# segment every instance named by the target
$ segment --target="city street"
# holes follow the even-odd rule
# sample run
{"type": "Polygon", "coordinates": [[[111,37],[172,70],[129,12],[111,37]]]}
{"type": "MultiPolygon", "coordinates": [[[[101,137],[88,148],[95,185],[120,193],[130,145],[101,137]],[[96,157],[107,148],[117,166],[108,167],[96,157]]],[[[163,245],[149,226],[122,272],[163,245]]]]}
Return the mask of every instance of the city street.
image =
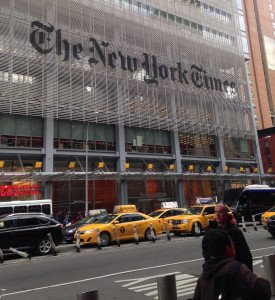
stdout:
{"type": "MultiPolygon", "coordinates": [[[[201,272],[201,266],[203,262],[201,254],[201,237],[193,237],[189,236],[173,237],[169,242],[164,234],[155,242],[140,242],[138,246],[133,243],[124,243],[119,247],[115,245],[99,250],[95,247],[89,248],[81,248],[81,253],[76,253],[75,245],[65,245],[58,246],[58,256],[34,257],[30,260],[20,258],[8,259],[0,266],[1,276],[0,284],[1,300],[54,299],[75,300],[78,293],[97,289],[99,293],[99,299],[157,299],[157,277],[169,274],[176,274],[178,299],[187,299],[192,297],[197,278],[201,272]]],[[[271,237],[269,233],[260,227],[258,231],[253,231],[253,227],[249,227],[245,235],[252,252],[254,263],[254,271],[263,277],[264,271],[261,256],[275,253],[275,239],[271,237]]]]}

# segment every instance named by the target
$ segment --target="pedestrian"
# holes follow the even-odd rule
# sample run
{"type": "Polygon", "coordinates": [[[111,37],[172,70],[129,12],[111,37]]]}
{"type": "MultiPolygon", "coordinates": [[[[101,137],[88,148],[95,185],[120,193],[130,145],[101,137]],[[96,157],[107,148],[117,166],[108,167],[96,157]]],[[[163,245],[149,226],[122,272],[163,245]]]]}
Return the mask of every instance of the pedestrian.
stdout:
{"type": "Polygon", "coordinates": [[[64,218],[63,222],[63,226],[65,227],[71,225],[71,216],[70,211],[68,211],[64,218]]]}
{"type": "Polygon", "coordinates": [[[220,203],[215,205],[215,219],[209,221],[209,225],[202,240],[202,252],[205,262],[209,260],[211,256],[209,250],[209,244],[210,240],[211,232],[216,229],[224,229],[228,234],[234,243],[236,252],[236,260],[244,264],[253,272],[253,268],[252,257],[250,250],[243,234],[241,230],[237,227],[236,222],[233,216],[229,211],[228,207],[225,205],[220,203]]]}
{"type": "Polygon", "coordinates": [[[83,217],[81,211],[77,211],[77,212],[74,217],[72,221],[72,224],[74,224],[83,219],[83,217]]]}
{"type": "Polygon", "coordinates": [[[270,283],[266,280],[257,276],[244,264],[239,262],[234,259],[236,251],[232,240],[225,230],[221,229],[213,229],[209,235],[209,252],[210,258],[203,265],[203,271],[197,282],[194,295],[193,300],[216,300],[220,299],[225,300],[269,300],[271,297],[271,292],[270,283]]]}

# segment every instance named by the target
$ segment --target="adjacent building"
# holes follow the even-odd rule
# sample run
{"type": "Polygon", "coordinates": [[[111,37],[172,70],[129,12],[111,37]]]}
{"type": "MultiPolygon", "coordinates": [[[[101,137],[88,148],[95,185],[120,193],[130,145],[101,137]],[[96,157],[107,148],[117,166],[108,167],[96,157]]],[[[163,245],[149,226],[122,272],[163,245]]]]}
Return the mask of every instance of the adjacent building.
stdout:
{"type": "MultiPolygon", "coordinates": [[[[256,125],[258,130],[262,159],[265,172],[270,174],[274,173],[274,165],[275,159],[274,152],[270,151],[275,140],[272,133],[275,123],[274,104],[275,106],[275,90],[274,86],[275,76],[275,65],[274,61],[275,47],[275,3],[271,0],[266,0],[262,1],[256,0],[251,1],[238,1],[239,12],[243,15],[240,20],[242,32],[246,31],[247,37],[243,37],[244,52],[249,52],[247,63],[252,94],[252,98],[256,120],[256,125]]],[[[275,181],[269,182],[274,185],[275,181]]]]}
{"type": "Polygon", "coordinates": [[[52,198],[55,213],[66,210],[104,208],[111,212],[114,204],[135,203],[141,211],[148,212],[160,206],[162,201],[177,201],[180,206],[193,204],[197,197],[215,196],[220,200],[225,188],[242,186],[259,181],[264,177],[260,157],[253,108],[251,102],[237,6],[234,0],[177,1],[159,0],[92,0],[2,0],[0,10],[1,21],[0,38],[0,202],[15,199],[35,199],[52,198]]]}

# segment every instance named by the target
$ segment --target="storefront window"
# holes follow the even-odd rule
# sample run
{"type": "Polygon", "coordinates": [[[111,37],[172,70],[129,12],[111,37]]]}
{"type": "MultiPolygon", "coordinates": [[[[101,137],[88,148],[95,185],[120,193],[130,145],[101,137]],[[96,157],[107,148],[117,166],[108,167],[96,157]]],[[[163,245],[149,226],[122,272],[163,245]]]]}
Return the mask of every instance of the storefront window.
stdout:
{"type": "Polygon", "coordinates": [[[131,127],[126,127],[125,130],[126,143],[125,147],[127,152],[133,152],[154,153],[167,154],[171,153],[170,136],[168,131],[157,130],[143,129],[131,127]]]}
{"type": "Polygon", "coordinates": [[[127,181],[128,193],[128,200],[130,204],[135,204],[137,208],[140,212],[147,213],[147,214],[161,207],[161,202],[175,201],[174,186],[174,182],[171,180],[161,180],[148,179],[144,180],[139,180],[127,181]]]}
{"type": "Polygon", "coordinates": [[[4,114],[0,114],[0,148],[9,147],[32,148],[43,148],[43,119],[41,118],[20,116],[12,116],[4,114]]]}
{"type": "Polygon", "coordinates": [[[63,120],[55,120],[54,137],[54,148],[65,149],[73,149],[86,150],[86,141],[88,140],[88,150],[107,151],[116,151],[116,143],[115,126],[111,125],[101,124],[86,123],[74,121],[74,122],[63,120]]]}
{"type": "Polygon", "coordinates": [[[250,159],[253,155],[253,153],[252,144],[250,140],[234,138],[226,137],[224,139],[224,150],[226,158],[233,158],[250,159]]]}
{"type": "Polygon", "coordinates": [[[213,136],[196,134],[179,132],[179,139],[180,145],[181,155],[198,156],[215,157],[217,154],[216,155],[215,137],[213,136]]]}

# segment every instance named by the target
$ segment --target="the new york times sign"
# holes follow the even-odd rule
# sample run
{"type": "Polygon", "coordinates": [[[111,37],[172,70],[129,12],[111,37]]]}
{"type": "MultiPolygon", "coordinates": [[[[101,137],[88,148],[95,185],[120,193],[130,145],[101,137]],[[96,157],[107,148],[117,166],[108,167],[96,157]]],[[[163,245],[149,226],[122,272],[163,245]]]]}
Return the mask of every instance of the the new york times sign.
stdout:
{"type": "MultiPolygon", "coordinates": [[[[150,55],[146,52],[142,53],[142,60],[121,52],[113,52],[108,51],[109,42],[99,41],[91,36],[89,42],[89,49],[91,56],[88,60],[89,65],[93,67],[101,61],[105,67],[108,66],[113,69],[120,67],[123,71],[127,71],[132,73],[141,69],[145,69],[144,81],[148,84],[152,83],[158,85],[160,79],[165,80],[169,79],[174,82],[181,83],[188,85],[191,83],[197,88],[202,88],[213,91],[236,94],[235,86],[235,82],[224,81],[208,74],[206,70],[202,67],[192,64],[189,70],[184,69],[180,61],[175,66],[159,65],[156,55],[150,55]]],[[[37,51],[42,54],[47,54],[53,51],[59,56],[63,56],[63,61],[68,61],[71,55],[76,60],[83,59],[84,46],[80,43],[71,45],[68,40],[62,38],[62,34],[61,29],[55,30],[54,26],[50,24],[45,25],[38,21],[33,21],[30,26],[34,29],[30,35],[30,42],[37,51]]]]}

